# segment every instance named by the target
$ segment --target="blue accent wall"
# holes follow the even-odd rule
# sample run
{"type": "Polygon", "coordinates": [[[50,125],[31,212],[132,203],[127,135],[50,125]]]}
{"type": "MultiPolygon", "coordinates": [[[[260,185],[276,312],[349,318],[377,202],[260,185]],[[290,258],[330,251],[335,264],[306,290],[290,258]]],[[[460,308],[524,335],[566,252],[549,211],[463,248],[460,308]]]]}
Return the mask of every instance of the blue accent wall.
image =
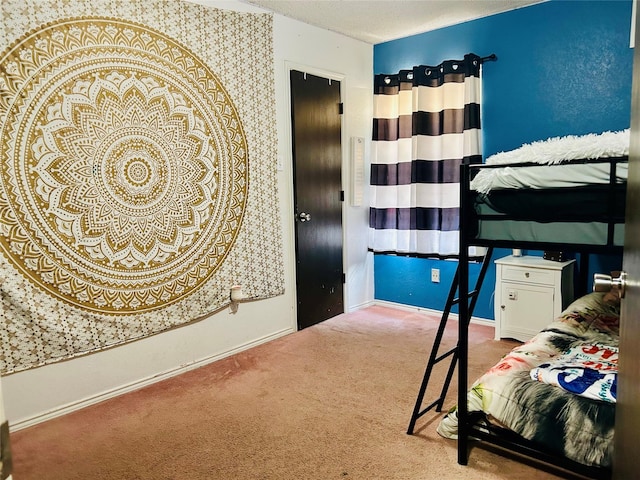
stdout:
{"type": "MultiPolygon", "coordinates": [[[[374,46],[374,73],[392,73],[417,65],[436,65],[447,59],[461,59],[467,52],[485,56],[495,53],[498,61],[486,62],[483,67],[483,94],[482,115],[484,157],[516,148],[523,144],[552,137],[621,130],[629,127],[633,52],[629,45],[632,5],[630,0],[555,0],[380,44],[374,46]]],[[[442,310],[455,269],[455,262],[381,255],[376,255],[374,265],[376,299],[442,310]],[[442,281],[438,284],[431,283],[431,267],[440,268],[442,281]]],[[[475,311],[475,317],[493,319],[493,293],[495,281],[495,268],[491,265],[475,311]]],[[[621,257],[607,257],[601,260],[596,257],[592,270],[603,267],[602,271],[621,265],[621,257]]],[[[495,251],[494,258],[510,254],[507,250],[495,251]]]]}
{"type": "MultiPolygon", "coordinates": [[[[374,277],[375,299],[436,310],[444,310],[446,302],[457,265],[457,261],[385,255],[375,255],[374,266],[374,277]],[[436,268],[440,270],[440,283],[431,283],[431,268],[436,268]]],[[[493,320],[495,268],[491,268],[488,272],[484,282],[485,288],[482,288],[477,303],[476,311],[474,316],[493,320]]],[[[480,269],[480,263],[471,263],[469,273],[469,282],[470,290],[474,288],[480,269]]],[[[511,254],[511,250],[495,249],[492,260],[511,254]]],[[[454,305],[452,312],[457,314],[458,308],[454,305]]]]}

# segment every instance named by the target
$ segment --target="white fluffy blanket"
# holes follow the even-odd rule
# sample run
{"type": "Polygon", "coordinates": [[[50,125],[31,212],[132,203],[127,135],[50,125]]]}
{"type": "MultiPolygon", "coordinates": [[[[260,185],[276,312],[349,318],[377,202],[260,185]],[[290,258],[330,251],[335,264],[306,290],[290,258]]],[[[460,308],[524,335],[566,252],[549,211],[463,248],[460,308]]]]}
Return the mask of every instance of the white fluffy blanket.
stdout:
{"type": "MultiPolygon", "coordinates": [[[[608,131],[600,134],[589,134],[578,136],[571,135],[562,137],[556,137],[530,143],[511,151],[497,153],[487,158],[486,164],[505,165],[531,162],[543,165],[552,165],[570,160],[618,157],[628,155],[629,147],[629,128],[621,131],[613,132],[608,131]]],[[[472,189],[485,193],[494,188],[517,187],[541,188],[527,181],[518,186],[514,184],[515,169],[504,168],[506,169],[482,169],[470,184],[472,189]]],[[[609,168],[604,165],[606,172],[609,168]]]]}

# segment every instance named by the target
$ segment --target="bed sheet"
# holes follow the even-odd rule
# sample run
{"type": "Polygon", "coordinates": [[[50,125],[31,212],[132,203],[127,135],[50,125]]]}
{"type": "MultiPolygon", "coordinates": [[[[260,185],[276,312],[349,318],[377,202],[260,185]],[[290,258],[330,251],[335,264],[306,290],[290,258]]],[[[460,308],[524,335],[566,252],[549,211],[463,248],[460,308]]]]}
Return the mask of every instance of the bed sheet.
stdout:
{"type": "MultiPolygon", "coordinates": [[[[572,394],[556,386],[534,380],[530,376],[531,370],[554,359],[573,347],[584,345],[606,345],[617,348],[619,335],[619,301],[609,295],[601,293],[591,293],[576,300],[551,324],[528,342],[516,347],[476,381],[467,394],[469,412],[483,412],[487,421],[510,430],[550,451],[589,466],[610,467],[612,458],[615,404],[572,394]]],[[[454,407],[438,425],[438,433],[447,438],[457,438],[457,411],[454,407]]]]}
{"type": "MultiPolygon", "coordinates": [[[[471,189],[483,193],[488,193],[493,190],[508,189],[532,189],[565,188],[594,185],[607,185],[610,181],[610,163],[601,163],[567,164],[551,165],[517,166],[506,166],[502,168],[482,169],[470,184],[471,189]]],[[[628,162],[622,162],[616,165],[616,183],[626,183],[628,175],[628,162]]]]}

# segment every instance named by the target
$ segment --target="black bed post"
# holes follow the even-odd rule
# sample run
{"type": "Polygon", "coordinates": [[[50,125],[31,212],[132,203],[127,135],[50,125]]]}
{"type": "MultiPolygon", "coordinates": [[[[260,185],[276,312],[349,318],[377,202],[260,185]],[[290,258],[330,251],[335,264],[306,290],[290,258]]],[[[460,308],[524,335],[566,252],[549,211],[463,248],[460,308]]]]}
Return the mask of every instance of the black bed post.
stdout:
{"type": "Polygon", "coordinates": [[[463,162],[460,167],[460,205],[459,216],[460,220],[459,233],[459,308],[458,331],[458,403],[458,464],[466,465],[468,461],[468,406],[467,402],[468,366],[468,331],[469,309],[468,297],[469,287],[469,256],[467,240],[466,225],[468,200],[469,172],[468,165],[463,162]]]}
{"type": "MultiPolygon", "coordinates": [[[[581,296],[587,294],[589,290],[589,253],[584,251],[580,253],[579,273],[578,278],[578,296],[581,296]]],[[[571,292],[574,294],[576,292],[571,292]]]]}

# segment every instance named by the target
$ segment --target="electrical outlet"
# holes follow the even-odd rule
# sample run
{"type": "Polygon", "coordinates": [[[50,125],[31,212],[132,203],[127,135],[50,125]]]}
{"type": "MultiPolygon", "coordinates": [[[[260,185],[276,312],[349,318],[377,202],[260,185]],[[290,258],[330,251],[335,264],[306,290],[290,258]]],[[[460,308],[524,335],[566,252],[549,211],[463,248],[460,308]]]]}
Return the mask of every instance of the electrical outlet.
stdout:
{"type": "Polygon", "coordinates": [[[432,268],[431,271],[431,281],[434,283],[439,283],[440,281],[440,270],[436,268],[432,268]]]}

